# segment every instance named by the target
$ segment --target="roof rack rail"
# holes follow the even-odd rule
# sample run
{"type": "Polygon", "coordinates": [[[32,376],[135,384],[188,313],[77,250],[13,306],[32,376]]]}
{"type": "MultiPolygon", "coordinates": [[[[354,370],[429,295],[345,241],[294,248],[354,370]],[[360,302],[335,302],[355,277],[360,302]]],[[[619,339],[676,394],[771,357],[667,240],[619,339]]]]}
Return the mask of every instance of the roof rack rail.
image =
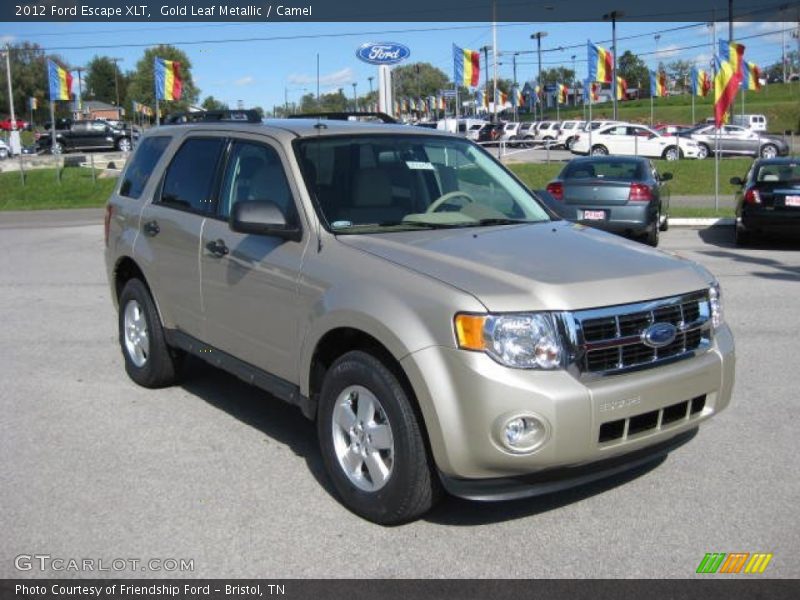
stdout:
{"type": "Polygon", "coordinates": [[[379,120],[384,123],[391,124],[398,122],[394,117],[382,112],[359,112],[343,111],[341,112],[319,112],[288,115],[289,119],[300,119],[315,118],[331,120],[340,120],[344,121],[353,120],[358,120],[365,117],[379,120]]]}
{"type": "Polygon", "coordinates": [[[234,122],[261,123],[262,120],[257,111],[250,109],[228,109],[224,110],[219,110],[184,112],[180,112],[171,114],[165,118],[164,124],[186,124],[202,122],[234,122]]]}

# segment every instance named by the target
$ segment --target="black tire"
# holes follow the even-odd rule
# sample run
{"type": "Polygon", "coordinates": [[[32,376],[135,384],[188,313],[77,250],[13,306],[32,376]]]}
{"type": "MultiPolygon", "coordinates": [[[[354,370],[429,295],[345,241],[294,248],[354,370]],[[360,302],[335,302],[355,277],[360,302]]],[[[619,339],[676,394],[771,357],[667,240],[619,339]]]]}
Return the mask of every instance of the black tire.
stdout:
{"type": "Polygon", "coordinates": [[[325,375],[321,392],[317,421],[319,441],[324,465],[343,504],[354,513],[370,521],[384,525],[394,525],[414,520],[429,510],[442,495],[441,485],[429,458],[421,426],[407,392],[392,371],[376,357],[363,351],[351,351],[342,356],[333,363],[325,375]],[[334,439],[334,409],[341,394],[353,386],[361,386],[371,392],[380,403],[390,426],[393,442],[393,456],[392,469],[382,487],[374,491],[365,491],[356,486],[345,472],[337,457],[334,439]]]}
{"type": "Polygon", "coordinates": [[[778,156],[778,148],[773,144],[766,144],[761,147],[759,154],[763,158],[773,158],[778,156]]]}
{"type": "Polygon", "coordinates": [[[645,243],[650,246],[657,247],[659,243],[660,221],[661,212],[659,211],[645,236],[645,243]]]}
{"type": "Polygon", "coordinates": [[[567,150],[571,151],[575,141],[574,137],[571,137],[566,140],[565,146],[567,150]]]}
{"type": "Polygon", "coordinates": [[[125,285],[119,297],[119,315],[118,319],[119,341],[125,362],[126,371],[132,380],[143,387],[152,388],[166,387],[177,382],[184,357],[181,351],[170,348],[166,342],[162,325],[149,291],[140,279],[131,279],[125,285]],[[126,344],[125,329],[125,310],[131,302],[135,302],[140,308],[146,324],[149,349],[143,364],[137,365],[126,344]]]}
{"type": "Polygon", "coordinates": [[[55,155],[59,155],[67,153],[67,148],[61,143],[56,141],[55,145],[52,145],[48,148],[50,149],[50,153],[55,155]]]}
{"type": "Polygon", "coordinates": [[[608,150],[605,146],[601,145],[594,145],[590,150],[590,155],[595,156],[605,156],[609,154],[608,150]]]}
{"type": "Polygon", "coordinates": [[[131,140],[126,137],[122,137],[116,142],[116,147],[118,151],[126,152],[130,152],[132,148],[131,140]]]}
{"type": "Polygon", "coordinates": [[[699,151],[697,159],[702,160],[710,156],[711,155],[711,151],[708,145],[701,143],[699,146],[699,151]]]}

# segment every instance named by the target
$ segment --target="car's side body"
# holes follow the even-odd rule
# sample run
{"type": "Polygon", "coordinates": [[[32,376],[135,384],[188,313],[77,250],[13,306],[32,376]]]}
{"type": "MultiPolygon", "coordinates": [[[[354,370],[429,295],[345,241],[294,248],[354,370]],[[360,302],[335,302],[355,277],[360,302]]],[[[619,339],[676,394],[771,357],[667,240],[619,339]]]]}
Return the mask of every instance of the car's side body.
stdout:
{"type": "Polygon", "coordinates": [[[673,136],[663,136],[645,126],[634,124],[618,123],[604,126],[592,131],[580,134],[574,142],[571,150],[573,154],[584,155],[609,155],[642,156],[650,158],[661,158],[669,160],[676,160],[683,157],[688,158],[699,158],[699,145],[694,141],[673,136]]]}
{"type": "Polygon", "coordinates": [[[676,134],[682,138],[689,138],[700,144],[706,154],[711,155],[718,151],[720,155],[743,155],[756,157],[771,158],[788,155],[789,151],[788,143],[782,138],[736,125],[723,125],[719,131],[714,125],[704,125],[676,134]]]}

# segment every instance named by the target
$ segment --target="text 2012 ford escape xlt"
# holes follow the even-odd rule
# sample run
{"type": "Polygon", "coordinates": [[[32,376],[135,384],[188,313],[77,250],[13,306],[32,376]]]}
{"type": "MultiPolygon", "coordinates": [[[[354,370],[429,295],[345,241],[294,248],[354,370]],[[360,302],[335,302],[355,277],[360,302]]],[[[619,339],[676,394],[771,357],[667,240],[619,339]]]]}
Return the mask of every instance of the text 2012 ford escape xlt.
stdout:
{"type": "Polygon", "coordinates": [[[534,195],[486,152],[467,140],[438,132],[400,126],[315,120],[261,121],[204,122],[156,128],[143,137],[108,204],[106,216],[106,263],[114,301],[119,307],[119,338],[128,374],[137,383],[153,389],[176,382],[184,356],[192,353],[296,406],[316,424],[324,465],[344,505],[359,515],[383,525],[408,521],[426,512],[444,491],[469,499],[507,499],[545,493],[615,473],[660,456],[692,437],[700,423],[729,405],[734,378],[734,340],[723,318],[719,285],[703,267],[589,228],[553,219],[534,195]]]}

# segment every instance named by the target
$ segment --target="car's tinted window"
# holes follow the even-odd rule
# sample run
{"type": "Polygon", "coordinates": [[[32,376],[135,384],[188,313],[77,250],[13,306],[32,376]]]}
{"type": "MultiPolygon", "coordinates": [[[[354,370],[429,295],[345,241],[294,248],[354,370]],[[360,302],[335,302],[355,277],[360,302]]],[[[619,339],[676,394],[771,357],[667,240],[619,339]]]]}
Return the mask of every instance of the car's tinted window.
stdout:
{"type": "Polygon", "coordinates": [[[620,160],[604,160],[594,158],[590,161],[573,161],[566,166],[561,175],[564,180],[593,178],[628,181],[643,180],[644,170],[641,161],[635,160],[628,161],[620,160]]]}
{"type": "Polygon", "coordinates": [[[800,163],[775,163],[771,164],[763,164],[759,167],[756,180],[760,182],[785,183],[800,183],[800,163]]]}
{"type": "Polygon", "coordinates": [[[120,189],[120,194],[127,197],[139,199],[154,168],[169,143],[170,138],[165,136],[145,138],[138,147],[132,158],[130,163],[125,172],[120,189]]]}
{"type": "Polygon", "coordinates": [[[277,205],[283,212],[289,222],[296,222],[296,211],[285,172],[277,152],[272,147],[246,142],[235,142],[232,148],[223,183],[219,209],[219,215],[227,219],[235,203],[243,201],[269,201],[277,205]]]}
{"type": "Polygon", "coordinates": [[[484,219],[548,220],[547,216],[529,192],[481,150],[466,141],[445,137],[360,135],[301,140],[297,144],[297,155],[303,169],[307,187],[316,200],[326,222],[337,232],[365,232],[443,223],[449,226],[472,226],[484,219]]]}
{"type": "Polygon", "coordinates": [[[206,214],[212,212],[212,188],[219,159],[224,143],[223,138],[191,138],[184,143],[173,158],[167,170],[161,196],[161,203],[171,206],[206,214]]]}

